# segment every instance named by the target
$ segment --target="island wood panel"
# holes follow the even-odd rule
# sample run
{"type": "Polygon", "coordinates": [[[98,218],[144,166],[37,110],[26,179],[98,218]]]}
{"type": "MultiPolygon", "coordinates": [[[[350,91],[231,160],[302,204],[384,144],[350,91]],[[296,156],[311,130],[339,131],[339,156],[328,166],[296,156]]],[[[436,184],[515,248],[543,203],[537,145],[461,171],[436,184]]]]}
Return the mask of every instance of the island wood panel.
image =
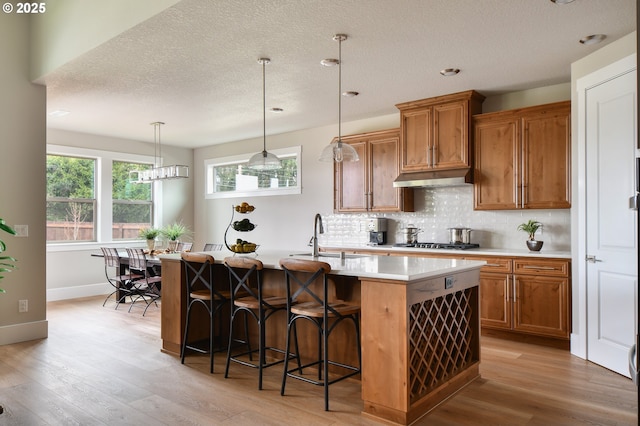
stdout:
{"type": "MultiPolygon", "coordinates": [[[[180,261],[175,259],[162,259],[163,280],[162,293],[163,298],[161,325],[162,351],[179,356],[183,336],[186,313],[186,290],[180,261]]],[[[339,362],[356,365],[358,360],[355,331],[351,322],[345,320],[332,332],[329,356],[339,362]]],[[[331,288],[329,300],[344,300],[356,304],[360,304],[360,282],[355,277],[335,276],[329,275],[331,288]]],[[[298,334],[299,346],[303,361],[308,361],[317,356],[318,339],[316,327],[302,320],[298,325],[298,334]]],[[[266,323],[266,345],[284,349],[286,342],[286,311],[275,313],[266,323]]],[[[263,286],[265,293],[278,296],[285,296],[284,271],[264,269],[263,274],[263,286]]],[[[199,309],[193,318],[190,330],[190,340],[197,341],[208,338],[209,317],[199,309]]],[[[228,273],[223,264],[214,264],[214,272],[218,287],[222,289],[229,286],[228,273]]],[[[228,337],[229,323],[229,310],[225,308],[218,322],[216,333],[222,336],[224,341],[228,337]]],[[[258,341],[258,331],[256,323],[250,319],[248,322],[251,341],[256,345],[258,341]]],[[[239,316],[235,328],[234,337],[243,338],[245,333],[239,316]]],[[[267,353],[272,357],[280,356],[276,353],[267,353]]],[[[316,291],[321,283],[315,283],[316,291]]],[[[301,300],[307,300],[304,296],[301,300]]]]}

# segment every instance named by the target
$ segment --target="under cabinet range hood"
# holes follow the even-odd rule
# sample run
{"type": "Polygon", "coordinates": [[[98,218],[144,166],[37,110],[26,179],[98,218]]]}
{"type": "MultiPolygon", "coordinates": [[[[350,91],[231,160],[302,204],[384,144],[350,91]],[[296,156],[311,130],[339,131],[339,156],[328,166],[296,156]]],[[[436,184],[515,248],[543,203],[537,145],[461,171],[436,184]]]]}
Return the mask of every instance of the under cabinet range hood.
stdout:
{"type": "Polygon", "coordinates": [[[467,185],[473,183],[472,175],[473,171],[470,167],[465,169],[443,170],[408,173],[400,174],[393,183],[393,187],[446,187],[467,185]]]}

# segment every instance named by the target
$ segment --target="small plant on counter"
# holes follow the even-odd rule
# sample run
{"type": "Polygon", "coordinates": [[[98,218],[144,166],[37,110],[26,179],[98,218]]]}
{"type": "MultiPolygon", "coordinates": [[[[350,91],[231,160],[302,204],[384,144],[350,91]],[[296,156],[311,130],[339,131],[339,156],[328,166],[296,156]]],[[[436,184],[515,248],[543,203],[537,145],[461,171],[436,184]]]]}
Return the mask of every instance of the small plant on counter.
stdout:
{"type": "Polygon", "coordinates": [[[540,222],[533,220],[529,220],[528,222],[520,224],[517,229],[526,232],[529,236],[529,240],[535,240],[535,234],[537,231],[542,225],[540,222]]]}
{"type": "MultiPolygon", "coordinates": [[[[10,256],[0,256],[0,273],[9,272],[16,268],[14,264],[9,262],[14,262],[17,260],[10,256]]],[[[15,230],[5,223],[4,219],[0,218],[0,230],[12,235],[16,234],[15,230]]],[[[4,241],[0,239],[0,253],[3,253],[6,249],[6,245],[4,241]]],[[[0,287],[0,293],[4,293],[6,291],[0,287]]],[[[5,277],[0,275],[0,280],[5,277]]]]}
{"type": "Polygon", "coordinates": [[[167,225],[160,231],[163,236],[168,239],[172,241],[177,241],[181,237],[190,233],[190,229],[181,223],[175,222],[173,224],[167,225]]]}
{"type": "Polygon", "coordinates": [[[157,238],[160,234],[160,230],[156,228],[150,227],[146,228],[144,228],[140,229],[139,233],[139,237],[148,240],[157,238]]]}

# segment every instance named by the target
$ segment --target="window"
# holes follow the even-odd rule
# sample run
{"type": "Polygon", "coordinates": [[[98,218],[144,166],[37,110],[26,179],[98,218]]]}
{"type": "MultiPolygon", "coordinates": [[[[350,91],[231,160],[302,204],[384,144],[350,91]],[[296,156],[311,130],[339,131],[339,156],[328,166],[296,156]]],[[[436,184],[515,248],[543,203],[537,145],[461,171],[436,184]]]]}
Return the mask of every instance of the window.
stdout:
{"type": "Polygon", "coordinates": [[[47,155],[47,241],[95,241],[95,212],[96,208],[95,189],[95,181],[96,159],[55,155],[47,155]]]}
{"type": "Polygon", "coordinates": [[[282,163],[282,168],[275,170],[251,170],[245,166],[252,154],[214,159],[205,160],[206,182],[206,198],[223,198],[293,194],[301,194],[300,161],[301,146],[269,151],[279,157],[282,163]]]}
{"type": "Polygon", "coordinates": [[[152,185],[148,183],[140,184],[130,182],[129,170],[149,170],[152,165],[120,161],[112,161],[112,240],[137,239],[139,229],[152,227],[153,210],[152,185]]]}
{"type": "Polygon", "coordinates": [[[151,168],[154,161],[153,157],[64,146],[47,145],[47,241],[53,248],[58,244],[68,248],[70,243],[96,243],[101,245],[108,242],[138,239],[138,230],[161,222],[160,214],[154,206],[162,200],[154,195],[159,193],[159,182],[138,184],[129,182],[129,170],[151,168]]]}

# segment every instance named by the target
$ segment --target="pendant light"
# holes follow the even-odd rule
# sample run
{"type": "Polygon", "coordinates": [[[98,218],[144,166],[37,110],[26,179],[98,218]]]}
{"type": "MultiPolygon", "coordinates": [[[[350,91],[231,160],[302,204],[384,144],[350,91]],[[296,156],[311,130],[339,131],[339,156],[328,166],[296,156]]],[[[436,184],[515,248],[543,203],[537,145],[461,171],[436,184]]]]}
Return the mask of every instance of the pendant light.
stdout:
{"type": "Polygon", "coordinates": [[[252,156],[247,164],[248,168],[256,170],[271,170],[280,169],[282,166],[280,161],[277,156],[266,151],[266,106],[265,83],[265,65],[271,62],[269,58],[259,58],[258,63],[262,64],[263,86],[263,151],[255,154],[252,156]]]}
{"type": "Polygon", "coordinates": [[[320,157],[320,161],[333,161],[337,162],[348,161],[359,161],[359,157],[355,149],[350,144],[343,144],[341,137],[341,107],[342,99],[341,76],[341,65],[342,61],[341,56],[341,42],[347,39],[347,35],[343,34],[336,34],[332,39],[339,42],[339,59],[337,60],[327,59],[321,62],[324,65],[335,65],[337,61],[339,73],[338,98],[339,98],[338,109],[338,138],[323,149],[320,157]]]}
{"type": "Polygon", "coordinates": [[[182,178],[189,178],[189,168],[185,165],[178,165],[162,166],[162,152],[160,128],[166,123],[158,121],[158,122],[149,123],[154,126],[154,164],[151,169],[143,170],[136,170],[129,172],[132,183],[149,183],[158,180],[164,180],[182,178]]]}

